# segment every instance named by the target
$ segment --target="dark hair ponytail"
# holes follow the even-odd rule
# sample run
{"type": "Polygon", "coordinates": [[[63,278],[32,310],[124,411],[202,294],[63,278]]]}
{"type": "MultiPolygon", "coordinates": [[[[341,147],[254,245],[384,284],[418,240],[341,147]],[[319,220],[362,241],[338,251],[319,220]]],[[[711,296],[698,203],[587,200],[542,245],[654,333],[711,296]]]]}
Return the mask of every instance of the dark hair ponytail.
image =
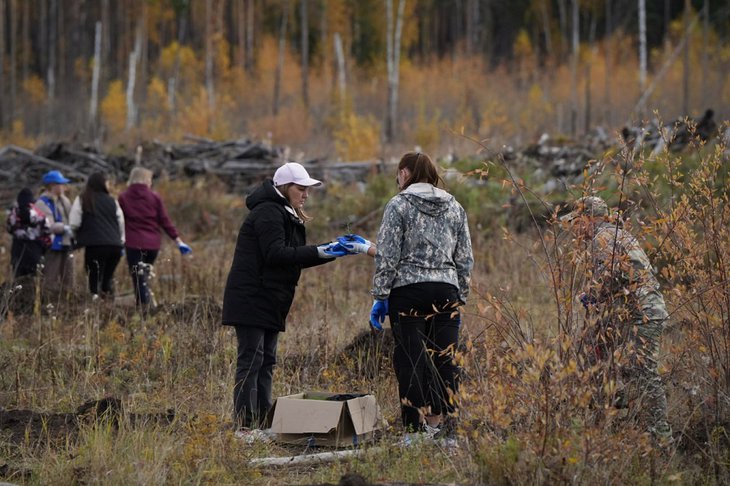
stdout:
{"type": "Polygon", "coordinates": [[[402,185],[401,189],[405,189],[410,185],[414,183],[423,182],[436,186],[443,184],[443,180],[438,174],[438,170],[435,164],[427,154],[420,152],[408,152],[402,156],[398,166],[398,170],[407,169],[410,173],[408,180],[402,185]]]}
{"type": "Polygon", "coordinates": [[[88,179],[84,190],[81,195],[82,209],[85,212],[94,212],[94,197],[95,193],[103,193],[108,194],[108,190],[106,186],[106,179],[103,173],[98,172],[92,174],[88,179]]]}

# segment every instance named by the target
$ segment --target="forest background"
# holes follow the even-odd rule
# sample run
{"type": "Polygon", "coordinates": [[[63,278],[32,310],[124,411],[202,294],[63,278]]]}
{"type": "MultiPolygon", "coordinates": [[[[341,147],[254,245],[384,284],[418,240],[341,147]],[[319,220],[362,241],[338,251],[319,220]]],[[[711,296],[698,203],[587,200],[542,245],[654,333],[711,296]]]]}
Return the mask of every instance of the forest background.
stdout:
{"type": "Polygon", "coordinates": [[[246,136],[288,145],[315,156],[356,160],[382,157],[388,147],[417,145],[440,154],[455,150],[464,142],[448,132],[462,130],[481,139],[520,144],[537,138],[542,133],[576,135],[599,125],[612,133],[624,123],[634,123],[657,114],[664,119],[696,115],[711,106],[724,120],[730,95],[730,47],[730,2],[702,0],[637,1],[501,0],[239,0],[0,0],[0,142],[32,145],[49,138],[72,137],[107,145],[133,145],[146,137],[175,141],[187,134],[219,139],[246,136]]]}

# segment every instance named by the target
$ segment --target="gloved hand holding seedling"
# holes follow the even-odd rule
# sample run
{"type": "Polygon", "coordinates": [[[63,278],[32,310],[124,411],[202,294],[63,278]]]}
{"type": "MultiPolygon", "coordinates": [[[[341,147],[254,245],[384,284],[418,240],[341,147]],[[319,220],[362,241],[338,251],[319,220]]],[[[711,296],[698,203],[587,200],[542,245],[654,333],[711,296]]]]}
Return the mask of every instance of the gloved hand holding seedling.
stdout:
{"type": "Polygon", "coordinates": [[[370,248],[374,246],[373,243],[359,235],[355,234],[347,234],[337,238],[337,241],[351,254],[367,253],[370,248]]]}

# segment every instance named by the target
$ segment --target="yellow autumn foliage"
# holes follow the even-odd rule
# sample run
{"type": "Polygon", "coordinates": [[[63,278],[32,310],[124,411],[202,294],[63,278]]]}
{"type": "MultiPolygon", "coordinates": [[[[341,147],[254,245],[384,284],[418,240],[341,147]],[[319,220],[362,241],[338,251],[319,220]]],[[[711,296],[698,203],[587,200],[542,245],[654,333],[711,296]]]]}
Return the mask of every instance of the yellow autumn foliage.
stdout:
{"type": "Polygon", "coordinates": [[[168,107],[167,104],[167,99],[168,95],[165,83],[159,78],[159,77],[153,76],[148,84],[147,89],[146,108],[148,112],[159,114],[166,112],[168,107]]]}
{"type": "MultiPolygon", "coordinates": [[[[225,117],[220,115],[217,108],[213,107],[209,102],[208,94],[204,87],[200,87],[196,96],[189,100],[180,100],[177,121],[181,130],[185,133],[214,138],[227,138],[231,133],[228,122],[225,117]]],[[[231,103],[230,98],[226,96],[219,96],[216,102],[217,106],[224,107],[231,103]]]]}
{"type": "Polygon", "coordinates": [[[41,78],[36,75],[32,75],[22,81],[22,89],[28,103],[35,107],[41,106],[46,100],[47,93],[45,84],[41,78]]]}
{"type": "Polygon", "coordinates": [[[354,113],[347,113],[341,117],[339,126],[334,129],[333,137],[337,154],[340,159],[349,161],[368,160],[373,159],[378,157],[381,149],[380,132],[380,126],[373,116],[359,116],[354,113]]]}
{"type": "Polygon", "coordinates": [[[180,46],[177,42],[173,42],[161,50],[159,63],[162,77],[166,80],[175,74],[176,63],[179,55],[179,59],[178,86],[184,86],[186,83],[192,85],[202,80],[204,71],[202,63],[197,58],[194,50],[187,46],[180,46]]]}
{"type": "Polygon", "coordinates": [[[122,132],[125,128],[126,122],[126,111],[127,113],[125,94],[121,80],[115,80],[110,83],[108,91],[101,103],[101,112],[102,120],[106,125],[109,131],[113,134],[122,132]]]}
{"type": "Polygon", "coordinates": [[[153,76],[148,84],[144,115],[141,119],[142,128],[144,133],[155,133],[163,131],[168,128],[169,120],[169,111],[166,85],[159,77],[153,76]]]}
{"type": "Polygon", "coordinates": [[[10,130],[0,133],[0,145],[8,145],[10,144],[26,148],[33,148],[38,142],[31,137],[26,135],[23,120],[14,119],[12,123],[10,130]]]}

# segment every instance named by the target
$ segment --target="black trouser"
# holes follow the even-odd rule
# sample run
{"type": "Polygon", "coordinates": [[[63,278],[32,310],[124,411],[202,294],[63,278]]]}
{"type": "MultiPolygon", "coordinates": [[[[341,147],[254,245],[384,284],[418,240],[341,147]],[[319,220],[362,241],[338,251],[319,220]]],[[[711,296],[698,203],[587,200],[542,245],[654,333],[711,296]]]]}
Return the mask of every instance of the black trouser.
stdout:
{"type": "Polygon", "coordinates": [[[159,250],[136,249],[126,247],[126,257],[130,273],[132,277],[135,293],[136,303],[145,305],[150,303],[149,279],[151,268],[158,254],[159,250]]]}
{"type": "Polygon", "coordinates": [[[113,296],[114,291],[113,286],[113,278],[114,272],[121,258],[122,248],[117,246],[102,245],[104,246],[87,246],[85,250],[85,266],[89,282],[89,289],[92,294],[100,294],[108,296],[113,296]]]}
{"type": "Polygon", "coordinates": [[[401,405],[401,414],[404,427],[411,430],[420,430],[424,422],[423,416],[453,413],[456,409],[455,395],[458,390],[458,367],[454,360],[459,335],[460,317],[458,306],[458,291],[454,286],[444,283],[420,283],[392,289],[389,300],[389,315],[395,341],[394,368],[398,382],[401,405]]]}
{"type": "Polygon", "coordinates": [[[268,411],[272,405],[272,388],[273,370],[276,363],[276,351],[278,336],[278,331],[255,327],[235,326],[238,343],[238,352],[234,391],[234,421],[238,427],[260,428],[268,411]]]}
{"type": "Polygon", "coordinates": [[[45,249],[40,241],[20,239],[13,237],[11,247],[11,262],[14,278],[18,278],[27,275],[35,275],[45,252],[45,249]]]}

